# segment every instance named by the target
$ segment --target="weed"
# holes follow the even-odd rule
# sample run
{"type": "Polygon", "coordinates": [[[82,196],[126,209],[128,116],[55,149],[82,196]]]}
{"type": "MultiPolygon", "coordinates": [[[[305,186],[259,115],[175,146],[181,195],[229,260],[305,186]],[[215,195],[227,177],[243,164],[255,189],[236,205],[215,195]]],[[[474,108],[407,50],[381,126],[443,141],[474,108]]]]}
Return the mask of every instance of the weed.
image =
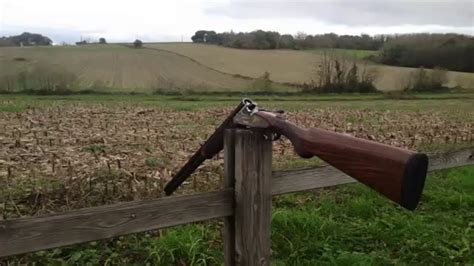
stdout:
{"type": "Polygon", "coordinates": [[[88,146],[82,148],[81,151],[83,152],[100,153],[105,153],[107,150],[108,149],[107,146],[103,145],[94,145],[96,144],[88,146]]]}
{"type": "Polygon", "coordinates": [[[158,158],[154,157],[148,157],[147,159],[146,157],[145,164],[150,167],[154,167],[158,166],[159,162],[158,158]]]}
{"type": "Polygon", "coordinates": [[[145,149],[146,152],[151,153],[153,152],[153,147],[150,145],[146,145],[144,149],[145,149]]]}
{"type": "Polygon", "coordinates": [[[26,109],[22,106],[21,106],[13,104],[0,104],[0,112],[11,112],[16,113],[24,111],[26,109]]]}

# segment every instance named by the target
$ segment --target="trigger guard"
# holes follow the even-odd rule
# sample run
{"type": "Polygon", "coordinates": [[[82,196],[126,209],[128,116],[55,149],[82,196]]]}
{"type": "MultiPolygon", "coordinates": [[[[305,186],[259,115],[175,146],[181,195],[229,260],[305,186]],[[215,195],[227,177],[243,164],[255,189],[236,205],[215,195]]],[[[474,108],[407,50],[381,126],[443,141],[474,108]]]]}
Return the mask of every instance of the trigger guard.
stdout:
{"type": "Polygon", "coordinates": [[[266,140],[276,141],[276,140],[280,139],[281,135],[281,134],[266,130],[263,130],[263,132],[261,131],[264,138],[266,140]]]}
{"type": "Polygon", "coordinates": [[[281,138],[281,134],[277,133],[272,133],[272,140],[275,141],[280,139],[281,138]]]}

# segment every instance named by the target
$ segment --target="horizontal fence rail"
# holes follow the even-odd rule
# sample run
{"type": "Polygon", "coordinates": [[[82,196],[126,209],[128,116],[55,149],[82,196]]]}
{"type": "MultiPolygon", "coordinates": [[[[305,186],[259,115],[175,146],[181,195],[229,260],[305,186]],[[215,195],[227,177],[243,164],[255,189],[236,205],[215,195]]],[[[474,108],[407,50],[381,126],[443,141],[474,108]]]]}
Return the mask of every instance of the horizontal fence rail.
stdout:
{"type": "MultiPolygon", "coordinates": [[[[357,181],[334,167],[328,166],[322,166],[314,168],[273,172],[272,194],[275,195],[312,189],[334,186],[344,184],[357,182],[357,181]]],[[[438,170],[470,165],[474,164],[474,148],[467,148],[440,154],[435,154],[429,155],[429,162],[428,171],[438,170]]]]}
{"type": "Polygon", "coordinates": [[[168,227],[232,215],[233,190],[212,192],[186,196],[167,197],[155,200],[128,202],[77,210],[59,214],[28,218],[23,218],[0,221],[0,257],[57,247],[97,240],[133,233],[168,227]]]}
{"type": "MultiPolygon", "coordinates": [[[[170,197],[153,200],[128,202],[77,210],[64,213],[27,218],[22,218],[0,221],[0,257],[15,255],[35,251],[109,238],[127,234],[141,232],[216,218],[233,216],[233,202],[234,192],[231,188],[222,191],[202,193],[193,195],[170,197]]],[[[357,182],[340,171],[330,166],[324,166],[316,168],[273,172],[271,192],[274,195],[357,182]]],[[[468,148],[441,154],[434,154],[430,156],[429,171],[444,169],[474,164],[474,148],[468,148]]]]}

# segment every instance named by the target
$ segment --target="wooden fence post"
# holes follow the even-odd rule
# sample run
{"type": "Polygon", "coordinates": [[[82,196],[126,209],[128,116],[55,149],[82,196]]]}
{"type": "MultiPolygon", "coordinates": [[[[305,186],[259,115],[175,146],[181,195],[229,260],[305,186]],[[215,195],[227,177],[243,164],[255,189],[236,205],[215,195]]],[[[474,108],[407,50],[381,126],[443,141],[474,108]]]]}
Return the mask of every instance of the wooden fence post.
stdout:
{"type": "Polygon", "coordinates": [[[226,258],[226,265],[270,265],[270,249],[271,243],[270,239],[271,209],[272,144],[271,140],[265,140],[262,134],[248,130],[234,129],[234,135],[227,133],[225,143],[227,147],[231,143],[231,139],[234,138],[234,158],[230,155],[232,152],[230,146],[226,148],[227,161],[231,161],[225,164],[226,182],[232,183],[232,178],[234,179],[235,199],[235,206],[233,224],[229,221],[226,222],[226,234],[231,234],[232,226],[234,230],[233,238],[230,236],[225,237],[226,253],[231,258],[226,258]],[[233,245],[234,254],[230,251],[233,245]],[[232,158],[234,162],[232,167],[232,158]]]}
{"type": "MultiPolygon", "coordinates": [[[[235,130],[233,129],[226,129],[224,136],[224,185],[227,190],[227,188],[234,189],[235,187],[235,130]]],[[[224,243],[224,262],[226,266],[235,265],[235,225],[234,221],[235,217],[235,199],[232,207],[233,211],[233,215],[224,218],[224,229],[223,233],[224,243]]]]}

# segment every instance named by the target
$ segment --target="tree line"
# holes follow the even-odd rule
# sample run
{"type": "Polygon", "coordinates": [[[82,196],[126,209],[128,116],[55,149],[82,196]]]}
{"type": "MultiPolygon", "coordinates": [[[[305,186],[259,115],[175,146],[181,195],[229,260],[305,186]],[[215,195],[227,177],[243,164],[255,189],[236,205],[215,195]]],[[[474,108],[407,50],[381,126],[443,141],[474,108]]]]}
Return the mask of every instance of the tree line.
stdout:
{"type": "Polygon", "coordinates": [[[391,39],[383,45],[378,56],[372,58],[378,62],[384,64],[409,67],[417,67],[432,68],[439,67],[450,70],[457,71],[474,72],[474,37],[455,34],[408,34],[397,36],[391,39]]]}
{"type": "Polygon", "coordinates": [[[383,45],[384,36],[371,36],[364,34],[359,36],[345,35],[339,35],[332,33],[313,35],[309,35],[299,31],[295,36],[288,34],[281,34],[277,32],[258,30],[250,32],[242,32],[236,33],[232,31],[230,32],[217,33],[214,31],[198,30],[191,38],[193,42],[215,44],[234,48],[253,49],[300,49],[323,48],[361,49],[364,50],[377,50],[383,45]]]}
{"type": "MultiPolygon", "coordinates": [[[[91,44],[95,43],[93,42],[89,39],[85,39],[80,41],[79,41],[74,44],[79,45],[83,45],[91,44]]],[[[97,43],[100,44],[107,44],[107,42],[105,38],[101,37],[101,39],[100,37],[97,43]]]]}
{"type": "Polygon", "coordinates": [[[440,67],[448,70],[474,72],[474,37],[458,34],[430,34],[426,33],[410,34],[378,35],[371,36],[366,34],[358,35],[339,35],[332,33],[311,35],[300,32],[295,35],[281,34],[277,32],[258,30],[250,32],[225,32],[219,33],[207,30],[198,30],[191,38],[193,42],[212,44],[241,49],[298,49],[296,50],[325,48],[348,49],[381,51],[376,55],[367,59],[384,64],[411,67],[422,67],[429,68],[440,67]]]}
{"type": "Polygon", "coordinates": [[[23,34],[13,36],[5,37],[0,37],[0,47],[3,46],[25,46],[46,45],[51,45],[53,41],[49,38],[40,34],[26,32],[22,33],[23,34]]]}

